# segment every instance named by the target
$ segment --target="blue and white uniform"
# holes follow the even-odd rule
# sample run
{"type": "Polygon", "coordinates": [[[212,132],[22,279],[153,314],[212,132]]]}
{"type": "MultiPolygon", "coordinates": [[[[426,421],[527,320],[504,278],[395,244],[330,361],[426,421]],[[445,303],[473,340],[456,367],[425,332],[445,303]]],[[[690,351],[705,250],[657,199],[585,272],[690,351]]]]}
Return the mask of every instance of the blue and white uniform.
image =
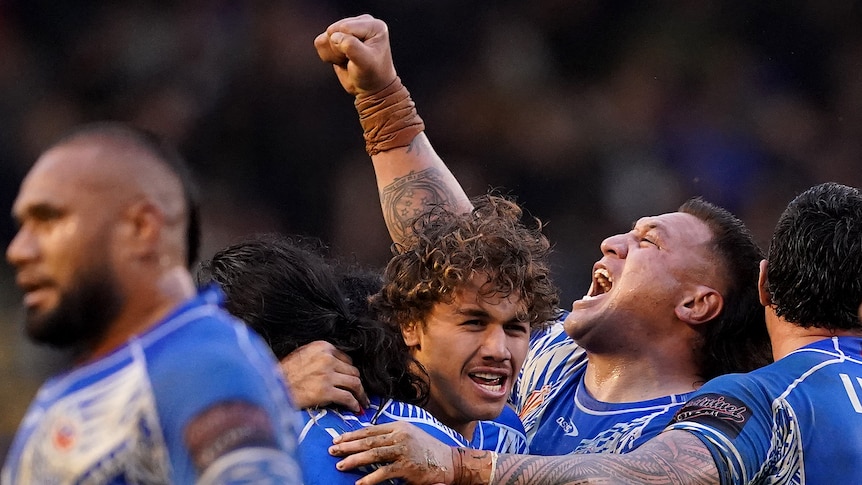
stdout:
{"type": "Polygon", "coordinates": [[[403,421],[411,423],[447,445],[494,451],[502,453],[526,453],[526,439],[522,425],[516,414],[509,407],[505,407],[500,417],[493,421],[479,421],[469,442],[465,437],[442,423],[427,411],[420,407],[398,401],[372,398],[370,407],[361,415],[329,409],[309,409],[301,412],[305,423],[300,435],[299,450],[306,485],[350,485],[370,472],[372,468],[363,468],[346,472],[337,471],[334,464],[341,459],[328,455],[327,449],[332,445],[332,439],[345,432],[358,430],[371,425],[403,421]]]}
{"type": "Polygon", "coordinates": [[[587,361],[587,353],[566,334],[561,320],[547,329],[532,335],[530,349],[513,392],[512,401],[522,420],[527,433],[530,455],[560,455],[572,453],[623,453],[631,451],[662,431],[690,394],[670,395],[642,402],[608,403],[595,400],[585,388],[584,377],[587,361]]]}
{"type": "Polygon", "coordinates": [[[862,337],[833,337],[802,347],[772,364],[749,373],[720,376],[706,383],[679,412],[667,429],[684,429],[695,434],[709,449],[717,465],[722,484],[821,484],[858,483],[862,463],[862,337]]]}
{"type": "Polygon", "coordinates": [[[10,449],[2,474],[2,485],[33,484],[150,484],[233,483],[237,480],[269,479],[271,483],[299,484],[301,475],[295,456],[299,414],[291,407],[285,386],[272,353],[260,338],[220,308],[221,293],[209,288],[175,310],[161,322],[100,359],[45,381],[25,416],[10,449]],[[219,430],[235,433],[229,436],[219,435],[219,430]]]}

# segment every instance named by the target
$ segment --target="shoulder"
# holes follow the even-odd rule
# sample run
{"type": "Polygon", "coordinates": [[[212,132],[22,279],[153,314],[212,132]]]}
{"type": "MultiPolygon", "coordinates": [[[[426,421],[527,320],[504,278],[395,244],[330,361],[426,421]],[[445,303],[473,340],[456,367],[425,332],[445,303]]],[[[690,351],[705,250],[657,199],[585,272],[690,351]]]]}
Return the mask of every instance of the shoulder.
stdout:
{"type": "Polygon", "coordinates": [[[499,427],[506,427],[514,430],[523,432],[523,425],[517,413],[509,406],[504,406],[503,410],[499,416],[493,420],[489,421],[482,421],[482,423],[486,423],[487,425],[499,427]]]}
{"type": "Polygon", "coordinates": [[[305,485],[351,485],[373,469],[365,468],[343,472],[336,469],[335,465],[340,459],[329,454],[328,449],[332,444],[333,438],[348,431],[359,430],[371,420],[367,412],[358,416],[348,412],[343,413],[333,409],[308,409],[300,412],[304,423],[299,436],[298,456],[302,465],[302,473],[305,485]]]}
{"type": "Polygon", "coordinates": [[[154,379],[175,377],[184,379],[191,385],[211,386],[219,382],[241,387],[245,380],[236,378],[250,373],[259,374],[270,374],[276,362],[270,350],[258,335],[214,303],[208,301],[202,296],[184,305],[153,330],[141,336],[139,340],[154,379]]]}
{"type": "Polygon", "coordinates": [[[547,327],[541,330],[536,331],[531,334],[528,359],[539,360],[571,361],[574,359],[579,360],[585,357],[585,351],[571,339],[566,332],[562,320],[558,320],[547,327]]]}
{"type": "Polygon", "coordinates": [[[560,320],[548,328],[532,337],[529,351],[516,382],[512,398],[513,403],[523,416],[523,409],[528,406],[528,401],[535,400],[538,395],[546,397],[551,394],[555,394],[559,388],[567,383],[572,383],[575,375],[586,363],[586,352],[567,335],[560,320]]]}
{"type": "Polygon", "coordinates": [[[383,409],[376,413],[375,425],[397,421],[408,422],[418,427],[436,439],[451,446],[469,446],[468,440],[459,433],[444,424],[424,408],[411,404],[393,400],[389,400],[383,404],[383,409]]]}
{"type": "Polygon", "coordinates": [[[294,417],[285,386],[275,358],[259,336],[217,306],[198,299],[185,306],[152,331],[140,338],[140,346],[155,397],[164,419],[174,419],[184,422],[205,409],[223,403],[244,402],[266,409],[279,421],[288,420],[284,416],[288,414],[294,417]]]}

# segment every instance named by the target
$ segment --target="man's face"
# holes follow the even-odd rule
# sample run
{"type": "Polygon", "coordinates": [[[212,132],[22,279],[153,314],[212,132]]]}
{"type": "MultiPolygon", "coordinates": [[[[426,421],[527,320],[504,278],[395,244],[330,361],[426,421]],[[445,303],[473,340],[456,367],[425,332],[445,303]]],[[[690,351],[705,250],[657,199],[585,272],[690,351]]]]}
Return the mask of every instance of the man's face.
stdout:
{"type": "Polygon", "coordinates": [[[62,348],[78,347],[99,337],[117,313],[120,303],[115,276],[112,269],[110,247],[111,227],[107,222],[110,215],[110,201],[98,199],[104,193],[87,181],[86,165],[78,162],[87,154],[75,146],[63,146],[51,150],[41,157],[23,182],[13,207],[13,214],[21,227],[7,249],[7,259],[17,272],[17,284],[25,293],[23,302],[26,312],[26,332],[32,340],[62,348]]]}
{"type": "Polygon", "coordinates": [[[572,310],[565,322],[566,332],[587,350],[595,352],[611,352],[620,350],[625,346],[641,346],[672,331],[670,326],[675,324],[674,308],[683,301],[685,291],[693,285],[701,284],[715,287],[717,274],[711,264],[708,243],[713,237],[706,223],[687,213],[676,212],[640,219],[631,231],[607,238],[601,245],[603,257],[594,265],[592,283],[586,296],[574,302],[572,310]]]}
{"type": "Polygon", "coordinates": [[[529,344],[530,327],[528,322],[519,320],[517,314],[522,305],[519,298],[512,296],[505,298],[498,295],[481,295],[479,285],[485,281],[484,274],[477,274],[465,285],[457,290],[451,303],[437,303],[429,313],[424,324],[417,324],[403,331],[405,341],[414,351],[415,358],[425,367],[430,379],[430,397],[426,409],[443,422],[471,439],[476,420],[495,419],[505,406],[514,380],[526,356],[529,344]]]}

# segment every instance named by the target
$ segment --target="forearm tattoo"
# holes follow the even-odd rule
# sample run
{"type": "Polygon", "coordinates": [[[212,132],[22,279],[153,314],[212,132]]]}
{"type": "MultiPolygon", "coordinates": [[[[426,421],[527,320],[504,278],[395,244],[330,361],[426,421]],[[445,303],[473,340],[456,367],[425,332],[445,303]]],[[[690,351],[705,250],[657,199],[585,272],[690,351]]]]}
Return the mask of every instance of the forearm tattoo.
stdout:
{"type": "Polygon", "coordinates": [[[663,434],[629,454],[581,454],[553,457],[544,457],[525,455],[500,455],[497,465],[495,484],[515,485],[528,484],[599,484],[622,483],[659,485],[668,484],[718,484],[718,474],[712,457],[704,445],[695,437],[686,432],[663,434]]]}
{"type": "Polygon", "coordinates": [[[402,177],[397,178],[390,184],[382,189],[380,193],[382,210],[388,230],[396,243],[404,243],[411,234],[413,220],[433,206],[442,205],[452,208],[454,201],[453,193],[446,184],[446,180],[440,170],[432,167],[418,172],[413,171],[402,177]]]}

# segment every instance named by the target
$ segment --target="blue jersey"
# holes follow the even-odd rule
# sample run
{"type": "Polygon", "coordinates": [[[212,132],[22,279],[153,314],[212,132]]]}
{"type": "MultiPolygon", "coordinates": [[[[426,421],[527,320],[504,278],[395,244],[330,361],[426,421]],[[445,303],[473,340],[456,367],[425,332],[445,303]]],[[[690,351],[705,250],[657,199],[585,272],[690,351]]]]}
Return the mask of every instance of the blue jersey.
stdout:
{"type": "Polygon", "coordinates": [[[694,433],[709,449],[717,465],[722,484],[823,484],[856,483],[862,470],[862,346],[862,339],[853,337],[836,337],[816,342],[793,352],[774,363],[746,374],[737,374],[718,377],[705,384],[679,412],[668,429],[682,429],[694,433]]]}
{"type": "Polygon", "coordinates": [[[496,421],[479,421],[470,442],[457,432],[443,424],[423,408],[397,401],[372,398],[370,407],[362,414],[357,414],[329,409],[309,409],[302,412],[305,423],[300,435],[299,450],[306,485],[350,485],[373,470],[366,468],[343,472],[335,470],[335,464],[339,459],[330,455],[327,450],[332,444],[332,439],[345,432],[357,430],[370,425],[404,421],[413,424],[447,445],[489,450],[505,453],[526,453],[526,439],[522,425],[514,411],[507,407],[496,421]]]}
{"type": "Polygon", "coordinates": [[[670,395],[646,401],[621,403],[606,403],[594,399],[585,388],[584,377],[587,361],[586,352],[566,334],[561,321],[546,330],[533,335],[529,351],[513,392],[512,401],[524,424],[528,439],[530,455],[560,455],[572,453],[624,453],[634,449],[662,431],[682,404],[687,400],[690,394],[670,395]]]}
{"type": "Polygon", "coordinates": [[[180,307],[164,320],[106,356],[47,381],[39,391],[24,418],[11,447],[2,474],[2,484],[146,484],[237,483],[229,480],[273,480],[277,483],[300,484],[300,472],[295,458],[298,414],[289,403],[287,391],[271,351],[258,336],[218,307],[222,294],[210,288],[180,307]],[[225,429],[250,437],[247,442],[241,437],[217,434],[225,429]]]}

